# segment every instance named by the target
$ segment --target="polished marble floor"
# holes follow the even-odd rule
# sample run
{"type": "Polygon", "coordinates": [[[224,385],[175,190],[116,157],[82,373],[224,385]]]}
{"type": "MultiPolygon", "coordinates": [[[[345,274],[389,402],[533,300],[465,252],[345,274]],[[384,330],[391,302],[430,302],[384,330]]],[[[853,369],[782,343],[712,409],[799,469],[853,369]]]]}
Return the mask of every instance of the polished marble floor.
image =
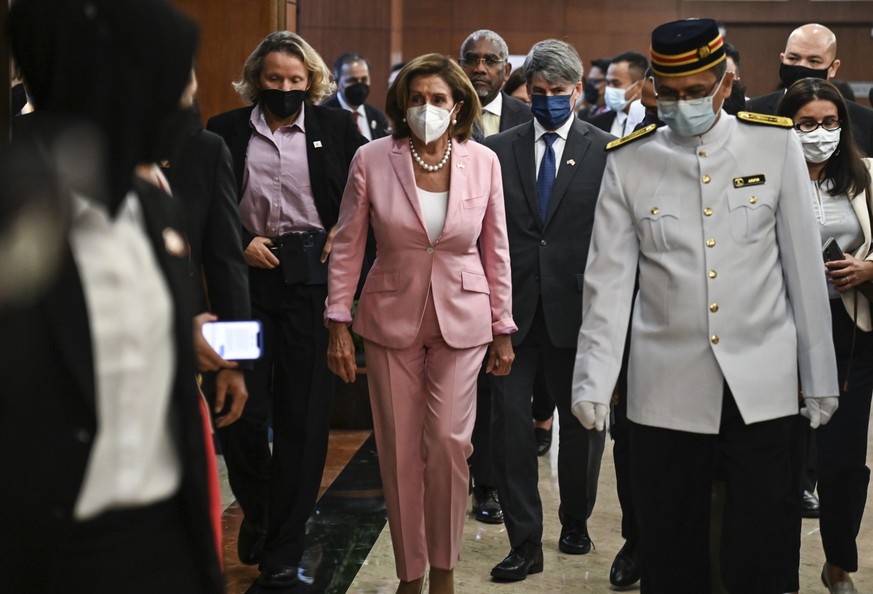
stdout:
{"type": "MultiPolygon", "coordinates": [[[[334,431],[331,436],[330,449],[318,507],[308,530],[307,550],[301,568],[301,585],[287,592],[392,594],[396,585],[391,544],[380,493],[373,442],[368,431],[334,431]]],[[[560,527],[557,517],[558,497],[556,447],[547,456],[540,459],[540,488],[545,514],[544,552],[545,571],[516,584],[493,583],[488,576],[491,567],[509,551],[504,527],[481,524],[468,517],[461,561],[456,570],[456,591],[460,593],[572,593],[577,594],[609,592],[608,573],[611,562],[622,541],[620,534],[620,512],[616,496],[611,444],[608,440],[602,466],[597,503],[589,523],[589,530],[596,547],[590,554],[578,557],[562,554],[556,549],[560,527]]],[[[257,594],[257,588],[250,587],[257,574],[256,568],[240,565],[235,553],[236,537],[241,514],[224,481],[223,495],[229,504],[224,516],[225,564],[229,594],[257,594]]],[[[816,520],[803,520],[801,559],[801,593],[826,592],[819,579],[823,557],[816,520]]],[[[873,594],[873,492],[871,488],[859,542],[860,571],[855,575],[856,590],[865,594],[873,594]]],[[[868,465],[873,464],[873,441],[868,441],[868,465]]],[[[669,546],[670,535],[665,535],[665,546],[669,546]]]]}

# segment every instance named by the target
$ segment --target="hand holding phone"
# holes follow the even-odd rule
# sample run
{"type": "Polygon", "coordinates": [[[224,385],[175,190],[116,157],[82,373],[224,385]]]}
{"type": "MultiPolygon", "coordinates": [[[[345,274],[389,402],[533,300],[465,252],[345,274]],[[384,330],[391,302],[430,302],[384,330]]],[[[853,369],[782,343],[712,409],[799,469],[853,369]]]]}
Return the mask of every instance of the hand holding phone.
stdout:
{"type": "Polygon", "coordinates": [[[262,326],[260,321],[256,320],[246,321],[222,321],[210,322],[203,324],[202,329],[203,336],[216,353],[224,359],[232,361],[237,360],[248,360],[260,358],[262,349],[262,326]]]}
{"type": "Polygon", "coordinates": [[[840,247],[834,238],[830,236],[825,243],[822,249],[823,258],[825,262],[839,261],[845,259],[844,255],[840,247]]]}

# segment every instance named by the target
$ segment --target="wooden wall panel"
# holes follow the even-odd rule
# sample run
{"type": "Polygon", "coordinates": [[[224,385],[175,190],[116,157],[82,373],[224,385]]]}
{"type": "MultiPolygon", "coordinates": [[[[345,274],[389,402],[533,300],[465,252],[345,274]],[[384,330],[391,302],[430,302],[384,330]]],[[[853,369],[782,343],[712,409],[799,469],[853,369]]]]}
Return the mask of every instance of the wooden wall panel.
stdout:
{"type": "Polygon", "coordinates": [[[870,34],[873,1],[759,0],[722,1],[718,0],[558,0],[535,2],[528,0],[457,0],[446,2],[423,2],[419,0],[174,0],[201,22],[203,36],[198,66],[204,116],[242,105],[229,84],[238,76],[245,58],[267,33],[282,26],[296,30],[320,52],[329,66],[342,51],[357,51],[367,56],[371,63],[372,86],[370,103],[382,105],[390,64],[432,51],[457,56],[462,39],[475,29],[491,28],[505,37],[512,53],[524,54],[534,42],[551,36],[573,43],[586,65],[594,58],[607,57],[628,49],[647,53],[651,29],[662,22],[687,17],[713,17],[725,25],[728,39],[741,48],[743,58],[742,77],[753,95],[769,90],[778,79],[778,56],[791,29],[805,22],[823,22],[835,30],[840,41],[841,77],[856,81],[873,80],[868,58],[873,52],[870,34]]]}
{"type": "Polygon", "coordinates": [[[233,89],[230,83],[239,77],[245,60],[265,36],[278,28],[280,14],[285,11],[280,0],[174,0],[175,4],[195,19],[200,26],[200,42],[197,61],[197,70],[199,86],[198,96],[204,121],[215,114],[246,104],[233,89]]]}

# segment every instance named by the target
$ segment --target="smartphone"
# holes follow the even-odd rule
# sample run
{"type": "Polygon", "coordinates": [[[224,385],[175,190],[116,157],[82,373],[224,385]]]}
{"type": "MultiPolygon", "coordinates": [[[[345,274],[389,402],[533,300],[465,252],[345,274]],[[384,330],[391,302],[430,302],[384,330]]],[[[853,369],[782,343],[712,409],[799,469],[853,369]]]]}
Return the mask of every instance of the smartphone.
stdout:
{"type": "Polygon", "coordinates": [[[834,238],[830,236],[825,243],[822,249],[823,257],[826,263],[827,262],[844,260],[844,254],[834,238]]]}
{"type": "Polygon", "coordinates": [[[204,323],[202,327],[203,336],[211,347],[225,360],[248,360],[257,359],[261,357],[263,335],[261,322],[257,320],[249,320],[247,321],[220,321],[204,323]]]}

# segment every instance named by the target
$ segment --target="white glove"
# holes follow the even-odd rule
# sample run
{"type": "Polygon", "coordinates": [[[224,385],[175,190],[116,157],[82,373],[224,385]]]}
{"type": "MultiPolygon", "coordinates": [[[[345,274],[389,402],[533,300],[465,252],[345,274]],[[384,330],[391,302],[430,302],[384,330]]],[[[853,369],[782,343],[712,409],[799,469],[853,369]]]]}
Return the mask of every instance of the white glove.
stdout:
{"type": "Polygon", "coordinates": [[[605,423],[608,412],[608,407],[603,404],[586,401],[579,401],[573,404],[572,411],[574,415],[579,421],[585,429],[594,429],[598,431],[603,431],[605,427],[605,423]]]}
{"type": "Polygon", "coordinates": [[[826,425],[838,407],[839,400],[838,397],[824,397],[820,398],[803,398],[804,407],[800,409],[800,414],[806,417],[810,420],[810,426],[814,429],[820,426],[826,425]]]}

